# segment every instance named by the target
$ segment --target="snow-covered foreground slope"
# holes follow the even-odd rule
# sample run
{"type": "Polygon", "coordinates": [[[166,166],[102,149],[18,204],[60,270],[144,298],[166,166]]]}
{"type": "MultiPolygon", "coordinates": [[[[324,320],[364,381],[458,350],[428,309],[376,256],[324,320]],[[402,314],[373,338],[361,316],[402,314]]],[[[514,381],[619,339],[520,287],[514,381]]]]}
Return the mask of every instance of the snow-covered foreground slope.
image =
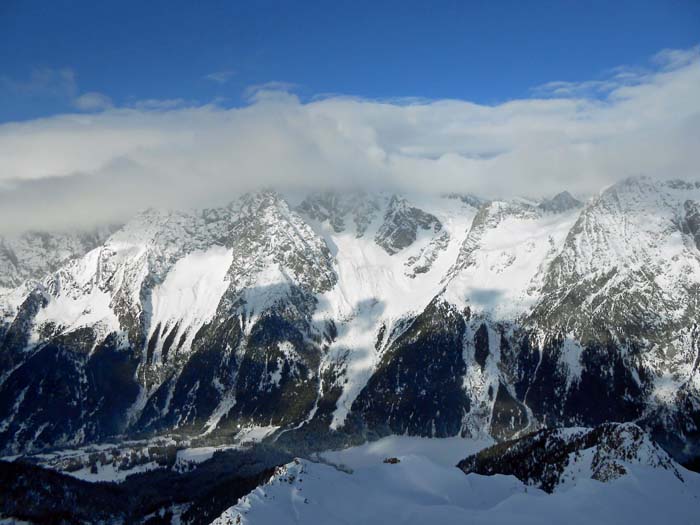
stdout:
{"type": "Polygon", "coordinates": [[[259,525],[304,523],[342,524],[351,523],[383,524],[390,523],[421,524],[427,523],[454,524],[474,523],[485,524],[540,523],[597,524],[694,523],[700,508],[700,475],[682,469],[685,482],[681,481],[668,470],[630,464],[627,475],[606,483],[582,477],[551,495],[522,483],[513,476],[465,474],[454,466],[460,457],[468,454],[484,444],[455,439],[439,440],[391,437],[370,445],[322,455],[330,464],[299,459],[279,469],[269,482],[242,499],[212,523],[218,525],[241,523],[259,525]],[[387,457],[397,457],[400,463],[383,463],[387,457]]]}

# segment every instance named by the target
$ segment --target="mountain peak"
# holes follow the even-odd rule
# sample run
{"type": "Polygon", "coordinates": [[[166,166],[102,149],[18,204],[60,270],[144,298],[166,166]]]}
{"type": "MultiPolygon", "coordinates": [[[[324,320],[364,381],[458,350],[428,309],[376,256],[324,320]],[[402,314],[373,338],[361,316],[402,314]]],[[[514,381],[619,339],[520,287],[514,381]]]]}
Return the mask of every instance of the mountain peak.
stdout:
{"type": "Polygon", "coordinates": [[[561,213],[573,209],[582,207],[583,203],[575,198],[567,191],[562,191],[550,199],[546,199],[541,202],[538,207],[546,212],[555,213],[561,213]]]}

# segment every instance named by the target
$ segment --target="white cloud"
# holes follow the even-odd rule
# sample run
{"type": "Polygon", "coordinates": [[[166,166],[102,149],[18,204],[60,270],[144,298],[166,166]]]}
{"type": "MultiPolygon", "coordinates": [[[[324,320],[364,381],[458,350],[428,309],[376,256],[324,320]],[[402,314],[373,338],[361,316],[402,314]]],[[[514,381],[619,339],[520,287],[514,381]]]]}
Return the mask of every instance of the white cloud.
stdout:
{"type": "Polygon", "coordinates": [[[651,62],[656,69],[640,67],[619,66],[610,70],[608,75],[602,80],[568,81],[551,81],[534,88],[533,93],[539,96],[550,97],[601,97],[621,88],[631,86],[639,85],[653,81],[653,77],[661,71],[673,71],[692,64],[700,59],[700,46],[696,46],[689,49],[664,49],[651,57],[651,62]]]}
{"type": "Polygon", "coordinates": [[[257,87],[250,92],[251,105],[228,110],[214,105],[153,110],[146,108],[112,108],[98,114],[61,116],[0,126],[0,189],[0,223],[6,229],[68,226],[122,219],[145,206],[205,206],[225,203],[241,192],[265,186],[304,190],[354,186],[409,191],[466,191],[488,196],[551,194],[564,188],[579,194],[596,191],[620,178],[643,174],[665,178],[698,178],[700,162],[700,98],[700,61],[695,50],[666,52],[644,71],[618,69],[603,81],[616,83],[601,96],[575,95],[517,100],[491,106],[456,100],[419,100],[377,101],[335,96],[303,102],[276,84],[257,87]]]}
{"type": "Polygon", "coordinates": [[[281,92],[291,93],[299,87],[297,84],[283,81],[270,81],[249,86],[244,90],[243,97],[250,102],[255,102],[270,97],[274,98],[281,92]]]}
{"type": "Polygon", "coordinates": [[[222,71],[214,72],[207,75],[206,74],[204,78],[211,81],[215,82],[219,84],[224,84],[228,82],[235,74],[235,70],[224,70],[222,71]]]}
{"type": "Polygon", "coordinates": [[[112,107],[112,101],[110,97],[98,92],[87,92],[75,98],[72,103],[75,108],[81,111],[91,112],[92,111],[101,111],[112,107]]]}
{"type": "Polygon", "coordinates": [[[654,63],[666,69],[676,69],[690,64],[700,58],[700,44],[688,49],[664,49],[651,58],[654,63]]]}

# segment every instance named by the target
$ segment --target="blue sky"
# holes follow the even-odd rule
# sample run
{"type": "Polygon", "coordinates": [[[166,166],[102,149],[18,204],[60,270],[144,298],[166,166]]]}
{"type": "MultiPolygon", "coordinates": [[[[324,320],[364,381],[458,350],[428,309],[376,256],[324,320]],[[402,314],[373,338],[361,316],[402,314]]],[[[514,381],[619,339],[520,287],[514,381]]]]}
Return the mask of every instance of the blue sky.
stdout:
{"type": "Polygon", "coordinates": [[[79,110],[99,109],[110,102],[117,106],[138,105],[147,100],[205,103],[216,101],[225,107],[244,105],[249,87],[275,81],[294,89],[303,99],[330,93],[370,98],[416,97],[432,99],[455,98],[489,105],[530,96],[536,86],[553,81],[587,81],[606,77],[616,65],[643,66],[653,54],[664,48],[688,48],[700,42],[700,2],[694,0],[578,1],[410,2],[318,2],[266,1],[250,2],[132,1],[110,2],[6,0],[0,3],[0,122],[23,120],[79,110]]]}
{"type": "Polygon", "coordinates": [[[565,189],[584,199],[621,178],[640,176],[697,180],[700,155],[700,0],[421,2],[197,2],[191,1],[89,2],[0,0],[0,231],[67,229],[119,222],[148,207],[207,207],[227,204],[236,193],[270,187],[299,194],[307,191],[357,189],[425,193],[466,192],[490,198],[549,197],[565,189]]]}

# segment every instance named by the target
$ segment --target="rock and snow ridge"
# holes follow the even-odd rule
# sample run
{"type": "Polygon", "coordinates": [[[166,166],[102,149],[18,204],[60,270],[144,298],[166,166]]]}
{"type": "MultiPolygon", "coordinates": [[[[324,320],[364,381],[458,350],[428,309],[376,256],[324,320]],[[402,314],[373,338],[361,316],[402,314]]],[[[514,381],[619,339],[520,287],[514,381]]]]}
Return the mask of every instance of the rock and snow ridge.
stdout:
{"type": "Polygon", "coordinates": [[[462,460],[457,466],[467,474],[492,475],[496,474],[513,475],[526,484],[537,487],[549,493],[568,487],[584,479],[591,479],[607,483],[626,475],[630,466],[645,466],[650,468],[667,470],[682,482],[686,481],[681,473],[682,468],[638,426],[632,423],[606,423],[592,429],[582,428],[544,429],[523,437],[494,445],[462,460]]]}
{"type": "Polygon", "coordinates": [[[191,436],[234,437],[244,428],[279,428],[273,439],[321,444],[344,436],[397,434],[492,436],[502,440],[544,426],[593,426],[606,421],[637,421],[676,453],[693,455],[700,438],[700,362],[695,322],[700,286],[700,252],[697,245],[700,184],[684,182],[660,182],[642,178],[623,181],[582,205],[566,193],[540,203],[519,200],[504,202],[452,195],[441,197],[326,193],[308,196],[296,207],[272,191],[243,196],[224,208],[183,212],[145,211],[89,251],[34,284],[25,284],[0,296],[0,448],[7,453],[94,442],[115,434],[181,432],[191,436]],[[46,389],[55,384],[69,385],[50,399],[46,389]]]}

